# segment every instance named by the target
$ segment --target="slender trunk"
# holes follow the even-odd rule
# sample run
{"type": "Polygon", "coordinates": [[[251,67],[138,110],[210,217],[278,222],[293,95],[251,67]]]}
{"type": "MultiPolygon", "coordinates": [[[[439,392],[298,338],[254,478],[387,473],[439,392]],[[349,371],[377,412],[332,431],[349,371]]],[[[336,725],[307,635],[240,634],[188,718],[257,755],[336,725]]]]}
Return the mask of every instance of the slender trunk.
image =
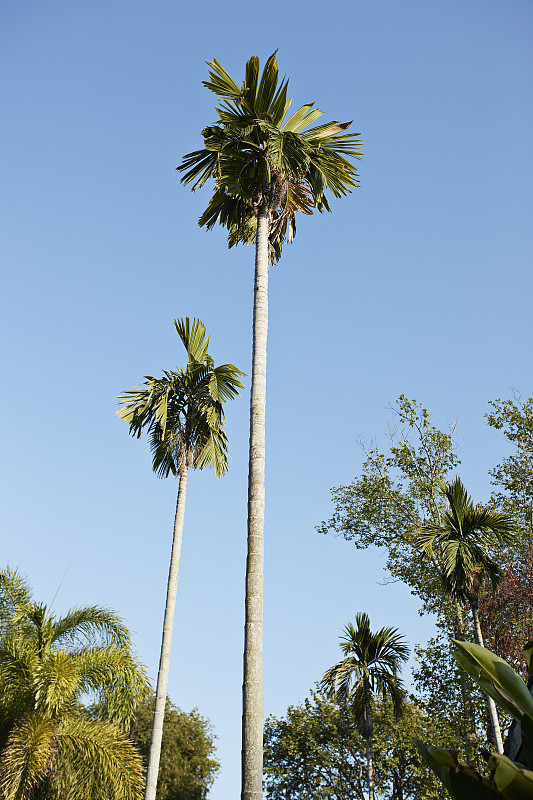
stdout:
{"type": "Polygon", "coordinates": [[[263,750],[263,687],[262,664],[263,611],[264,520],[265,494],[264,482],[265,468],[266,363],[268,316],[268,273],[269,257],[268,250],[269,220],[265,199],[258,214],[256,244],[253,325],[253,344],[250,413],[249,469],[248,496],[248,549],[246,573],[245,628],[243,694],[242,740],[242,800],[260,800],[262,796],[263,750]]]}
{"type": "Polygon", "coordinates": [[[368,792],[368,796],[369,800],[374,800],[374,767],[373,763],[372,740],[372,735],[367,736],[366,753],[367,770],[368,792]]]}
{"type": "Polygon", "coordinates": [[[177,591],[185,507],[188,473],[188,469],[186,465],[180,472],[179,485],[175,517],[172,549],[169,572],[161,649],[152,730],[148,762],[144,800],[155,800],[160,759],[163,724],[167,693],[173,625],[177,591]]]}
{"type": "MultiPolygon", "coordinates": [[[[499,720],[495,703],[493,699],[487,695],[489,714],[497,753],[503,754],[503,746],[499,720]]],[[[477,607],[472,606],[472,612],[474,624],[474,631],[476,643],[480,646],[484,648],[484,643],[482,635],[477,607]]]]}
{"type": "MultiPolygon", "coordinates": [[[[471,761],[473,752],[476,744],[476,733],[474,715],[469,688],[467,682],[467,677],[465,671],[460,668],[459,676],[465,719],[464,742],[467,763],[471,761]]],[[[458,603],[455,607],[456,615],[456,621],[454,633],[454,638],[462,641],[465,637],[465,629],[462,610],[458,603]]]]}
{"type": "MultiPolygon", "coordinates": [[[[367,699],[363,706],[363,710],[359,719],[359,730],[366,741],[366,768],[368,788],[368,796],[369,800],[374,800],[374,772],[372,746],[373,728],[373,722],[370,704],[367,699]]],[[[364,691],[367,698],[370,690],[367,680],[364,678],[364,691]]]]}

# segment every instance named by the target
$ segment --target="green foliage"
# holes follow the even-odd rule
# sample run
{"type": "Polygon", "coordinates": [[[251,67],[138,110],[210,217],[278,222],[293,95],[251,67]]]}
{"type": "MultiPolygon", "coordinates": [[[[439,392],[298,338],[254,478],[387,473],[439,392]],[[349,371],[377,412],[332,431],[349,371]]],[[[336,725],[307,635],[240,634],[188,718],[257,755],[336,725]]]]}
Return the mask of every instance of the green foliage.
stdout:
{"type": "Polygon", "coordinates": [[[439,523],[447,505],[438,484],[459,464],[453,439],[454,426],[447,434],[434,427],[428,411],[420,404],[402,395],[391,409],[392,418],[389,428],[389,448],[385,454],[376,446],[362,446],[366,457],[362,469],[362,474],[350,484],[332,489],[332,497],[335,509],[330,520],[321,524],[317,529],[323,533],[334,532],[353,542],[357,548],[378,547],[386,550],[388,571],[393,579],[401,579],[422,599],[427,610],[438,611],[442,594],[438,569],[428,570],[426,565],[420,563],[417,550],[417,529],[429,522],[439,523]]]}
{"type": "Polygon", "coordinates": [[[178,169],[184,172],[182,183],[191,184],[194,191],[212,178],[215,186],[214,194],[198,223],[210,229],[218,222],[227,228],[229,247],[241,242],[248,245],[255,240],[256,230],[255,216],[259,207],[266,203],[270,219],[271,260],[279,259],[283,242],[291,242],[296,232],[295,214],[299,211],[306,214],[330,209],[326,189],[336,198],[345,195],[358,186],[357,171],[351,160],[361,158],[359,135],[344,133],[351,123],[334,121],[310,128],[323,112],[307,103],[287,118],[292,99],[287,98],[288,80],[284,78],[280,82],[276,56],[274,52],[268,59],[261,75],[259,59],[253,56],[246,64],[244,81],[240,87],[216,60],[208,62],[210,79],[202,83],[222,101],[217,108],[218,122],[202,131],[205,148],[187,154],[178,169]]]}
{"type": "MultiPolygon", "coordinates": [[[[367,799],[367,784],[365,764],[367,744],[358,731],[358,720],[351,706],[328,699],[320,693],[313,692],[303,704],[289,707],[284,718],[268,717],[265,727],[265,791],[269,800],[349,800],[356,798],[367,799]]],[[[441,796],[437,781],[420,761],[413,743],[413,737],[434,738],[434,729],[431,719],[411,700],[405,700],[400,720],[395,717],[393,703],[377,698],[374,709],[374,752],[375,786],[378,795],[393,800],[437,800],[441,796]]]]}
{"type": "Polygon", "coordinates": [[[495,592],[485,592],[480,599],[479,615],[483,628],[487,634],[487,646],[510,664],[516,671],[525,676],[528,672],[523,656],[522,643],[533,638],[533,548],[519,546],[518,551],[500,553],[498,560],[503,573],[503,579],[495,592]]]}
{"type": "Polygon", "coordinates": [[[370,630],[370,620],[366,613],[357,613],[354,627],[350,622],[346,626],[339,644],[344,658],[325,672],[320,685],[322,689],[331,695],[352,704],[359,714],[371,706],[375,693],[391,697],[398,716],[404,695],[402,685],[397,673],[401,663],[407,661],[409,653],[405,640],[396,628],[384,627],[374,633],[370,630]]]}
{"type": "MultiPolygon", "coordinates": [[[[157,800],[205,800],[219,769],[219,764],[215,758],[215,738],[209,721],[204,718],[195,710],[188,714],[180,710],[167,699],[167,703],[164,718],[163,733],[157,791],[157,800]]],[[[154,697],[143,700],[137,708],[128,732],[130,737],[137,744],[146,765],[148,757],[153,715],[154,697]]]]}
{"type": "Polygon", "coordinates": [[[238,389],[244,387],[236,376],[245,374],[229,363],[216,367],[208,352],[209,339],[206,335],[205,326],[198,319],[174,321],[178,334],[187,351],[187,367],[173,371],[165,371],[162,378],[146,377],[144,387],[126,391],[117,398],[122,407],[115,413],[129,424],[130,433],[140,439],[143,429],[148,432],[153,459],[153,471],[162,479],[171,474],[177,476],[185,468],[192,467],[200,469],[211,466],[219,477],[228,470],[228,442],[224,429],[223,403],[238,396],[238,389]]]}
{"type": "MultiPolygon", "coordinates": [[[[449,499],[441,488],[459,464],[453,438],[455,426],[444,432],[435,427],[427,410],[420,404],[402,395],[391,409],[392,416],[389,426],[389,447],[383,451],[375,445],[363,448],[366,457],[360,474],[350,485],[333,488],[334,515],[319,527],[320,532],[340,534],[358,548],[377,547],[385,550],[389,575],[404,582],[422,600],[421,613],[436,613],[439,630],[438,637],[423,650],[418,650],[420,661],[414,678],[428,710],[436,711],[448,700],[450,691],[455,692],[449,727],[445,725],[441,732],[444,739],[460,740],[465,753],[471,755],[475,746],[489,741],[481,695],[466,675],[461,674],[457,690],[450,690],[450,677],[458,674],[450,652],[450,643],[453,638],[463,638],[470,630],[458,594],[449,596],[444,578],[453,560],[445,561],[440,543],[429,535],[427,552],[430,564],[419,556],[419,530],[440,531],[450,514],[449,499]]],[[[480,587],[472,581],[465,587],[472,596],[471,589],[480,587]]],[[[494,548],[483,548],[489,558],[495,555],[494,548]]],[[[493,509],[487,509],[485,515],[491,515],[498,515],[493,509]]]]}
{"type": "MultiPolygon", "coordinates": [[[[437,633],[423,646],[416,646],[414,650],[416,663],[413,669],[413,685],[418,702],[430,719],[434,721],[434,734],[432,741],[440,747],[456,749],[459,757],[479,766],[481,763],[478,755],[480,747],[494,747],[493,734],[487,710],[486,697],[478,686],[459,666],[455,659],[450,656],[449,630],[445,620],[437,620],[437,633]]],[[[471,639],[473,635],[471,622],[465,618],[461,634],[471,639]]],[[[500,717],[503,730],[511,720],[504,714],[500,717]]]]}
{"type": "Polygon", "coordinates": [[[264,751],[265,788],[268,797],[274,800],[302,800],[309,798],[339,800],[354,797],[362,798],[365,781],[363,742],[357,731],[357,721],[350,706],[326,699],[323,695],[313,692],[301,706],[289,706],[285,718],[268,717],[265,724],[264,751]]]}
{"type": "Polygon", "coordinates": [[[123,732],[122,726],[128,723],[138,702],[148,692],[148,680],[144,669],[132,653],[129,632],[116,613],[99,607],[75,608],[62,617],[54,616],[46,606],[33,602],[27,582],[12,569],[0,570],[0,616],[2,623],[0,634],[0,797],[4,800],[44,799],[55,800],[83,797],[89,800],[107,800],[112,791],[114,800],[138,800],[142,792],[142,764],[138,753],[123,732]],[[98,703],[99,713],[94,717],[80,704],[89,695],[98,703]]]}
{"type": "Polygon", "coordinates": [[[446,510],[442,513],[440,522],[425,523],[418,531],[418,545],[431,562],[436,561],[446,590],[453,600],[462,605],[467,603],[477,610],[480,591],[485,575],[489,578],[494,590],[502,578],[501,569],[493,557],[503,545],[510,545],[515,540],[515,526],[511,518],[504,514],[479,505],[475,507],[459,477],[450,483],[441,483],[440,487],[448,503],[446,510]]]}
{"type": "Polygon", "coordinates": [[[492,499],[494,504],[516,519],[518,528],[524,533],[524,545],[529,545],[528,539],[533,532],[533,397],[524,401],[516,394],[513,399],[503,401],[499,399],[490,403],[493,409],[486,417],[490,426],[503,432],[507,440],[514,448],[513,453],[490,471],[493,485],[501,490],[493,492],[492,499]]]}
{"type": "MultiPolygon", "coordinates": [[[[513,762],[506,755],[484,753],[490,775],[485,777],[470,764],[461,764],[454,750],[444,750],[415,741],[420,753],[453,797],[457,800],[469,800],[473,797],[488,800],[499,797],[508,800],[526,800],[533,797],[533,700],[525,683],[505,661],[486,649],[474,644],[457,641],[455,655],[457,660],[483,690],[489,694],[501,708],[509,714],[520,724],[522,740],[520,762],[513,762]]],[[[528,643],[524,649],[528,666],[532,668],[533,643],[528,643]]]]}

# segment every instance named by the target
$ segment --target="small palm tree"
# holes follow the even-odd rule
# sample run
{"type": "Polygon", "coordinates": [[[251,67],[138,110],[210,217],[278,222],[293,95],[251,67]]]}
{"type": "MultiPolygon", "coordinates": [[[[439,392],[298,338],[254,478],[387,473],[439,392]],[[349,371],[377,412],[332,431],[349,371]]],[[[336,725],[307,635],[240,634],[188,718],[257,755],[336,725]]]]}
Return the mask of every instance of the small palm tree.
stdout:
{"type": "Polygon", "coordinates": [[[208,352],[209,341],[203,323],[195,319],[191,323],[187,319],[175,321],[175,327],[187,352],[187,367],[171,372],[165,372],[162,378],[146,377],[145,387],[123,392],[118,399],[123,407],[116,413],[130,425],[130,433],[140,438],[143,430],[147,430],[153,457],[153,469],[158,477],[165,478],[172,474],[179,480],[172,547],[159,669],[146,783],[145,800],[155,800],[169,672],[171,644],[178,580],[188,474],[189,468],[212,467],[219,478],[228,470],[228,442],[224,429],[223,403],[238,396],[238,389],[244,387],[236,376],[245,374],[229,363],[216,367],[208,352]]]}
{"type": "MultiPolygon", "coordinates": [[[[461,480],[458,476],[453,482],[439,484],[448,502],[448,510],[443,514],[441,524],[429,523],[419,529],[417,539],[420,549],[431,559],[436,559],[440,567],[444,587],[451,598],[459,604],[469,603],[472,612],[476,644],[484,646],[478,611],[480,591],[486,578],[490,579],[493,589],[497,588],[502,576],[501,570],[490,554],[495,548],[512,542],[517,528],[508,516],[480,505],[474,505],[461,480]]],[[[497,710],[492,698],[488,697],[489,712],[497,751],[503,754],[503,746],[497,710]]]]}
{"type": "Polygon", "coordinates": [[[129,633],[117,614],[101,607],[75,608],[62,617],[55,617],[47,606],[32,601],[29,586],[16,571],[7,568],[0,571],[0,616],[3,622],[0,632],[0,797],[4,800],[27,800],[36,798],[85,797],[94,800],[138,800],[142,796],[143,772],[140,755],[124,733],[122,728],[130,722],[137,703],[147,695],[149,685],[145,670],[132,653],[129,633]],[[92,714],[81,704],[88,694],[95,700],[98,712],[92,714]]]}
{"type": "Polygon", "coordinates": [[[217,109],[218,122],[202,131],[204,147],[185,156],[178,169],[184,172],[182,182],[196,189],[214,178],[214,193],[198,223],[210,230],[217,222],[227,228],[229,245],[255,243],[255,262],[248,496],[248,549],[246,579],[243,712],[242,800],[257,800],[262,794],[263,717],[262,641],[263,573],[264,550],[266,369],[268,315],[268,265],[280,258],[283,243],[292,241],[296,231],[296,212],[330,211],[326,190],[338,199],[358,186],[357,171],[351,160],[361,158],[359,134],[344,133],[351,123],[334,121],[311,127],[323,112],[307,103],[289,116],[288,79],[279,80],[276,52],[269,57],[261,75],[258,57],[251,57],[245,66],[245,79],[240,87],[216,60],[208,62],[210,80],[203,83],[222,101],[217,109]]]}
{"type": "Polygon", "coordinates": [[[349,623],[345,626],[344,635],[340,640],[340,645],[344,658],[325,672],[320,684],[321,688],[329,695],[350,703],[359,719],[359,729],[367,744],[366,752],[367,777],[369,793],[369,800],[374,800],[374,775],[372,745],[373,731],[372,709],[375,694],[381,694],[384,699],[388,696],[392,699],[396,716],[400,715],[404,694],[402,683],[397,674],[401,663],[407,661],[409,652],[405,639],[396,628],[384,627],[375,633],[371,633],[369,616],[365,613],[357,613],[355,620],[355,626],[349,623]]]}

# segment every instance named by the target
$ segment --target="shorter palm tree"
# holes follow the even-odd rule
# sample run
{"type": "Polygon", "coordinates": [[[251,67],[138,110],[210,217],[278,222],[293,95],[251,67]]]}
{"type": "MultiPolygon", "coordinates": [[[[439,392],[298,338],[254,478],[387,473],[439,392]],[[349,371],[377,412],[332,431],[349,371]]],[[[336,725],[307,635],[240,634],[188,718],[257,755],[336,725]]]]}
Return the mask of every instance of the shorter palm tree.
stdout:
{"type": "Polygon", "coordinates": [[[344,633],[340,640],[340,647],[344,658],[325,672],[319,687],[329,695],[350,703],[359,719],[359,729],[366,742],[366,762],[369,800],[374,800],[374,775],[372,745],[373,731],[372,711],[375,694],[381,694],[384,699],[388,696],[392,699],[395,713],[397,717],[401,712],[404,691],[397,673],[401,663],[407,661],[409,652],[405,639],[396,628],[384,627],[375,633],[371,633],[369,616],[365,613],[357,613],[355,620],[355,626],[349,623],[345,626],[344,633]]]}
{"type": "MultiPolygon", "coordinates": [[[[517,529],[510,517],[481,505],[474,505],[461,480],[458,476],[453,482],[439,484],[448,502],[448,509],[443,513],[441,524],[429,523],[419,529],[417,539],[418,545],[428,558],[438,562],[445,590],[454,601],[460,604],[469,604],[472,613],[476,643],[483,648],[484,644],[479,617],[479,597],[485,578],[490,581],[494,591],[502,579],[502,571],[492,556],[494,549],[513,542],[517,529]]],[[[503,745],[496,707],[492,698],[488,697],[489,712],[497,751],[503,754],[503,745]]]]}
{"type": "Polygon", "coordinates": [[[97,800],[139,800],[142,794],[143,772],[140,755],[122,730],[129,722],[138,703],[150,689],[145,670],[132,653],[129,632],[116,614],[101,607],[74,608],[62,617],[56,617],[45,605],[33,602],[28,585],[17,572],[9,569],[0,570],[0,760],[0,797],[4,800],[81,797],[97,800]],[[97,712],[92,713],[81,703],[89,696],[95,701],[97,712]]]}
{"type": "Polygon", "coordinates": [[[163,628],[163,632],[144,800],[155,800],[157,784],[170,663],[170,657],[184,519],[188,472],[190,468],[212,467],[218,477],[224,475],[228,467],[228,442],[224,428],[223,403],[238,396],[238,389],[244,387],[237,376],[245,375],[230,363],[216,367],[208,352],[209,339],[202,321],[185,319],[174,322],[176,330],[187,351],[187,366],[172,372],[165,371],[162,378],[146,377],[144,387],[126,391],[119,396],[119,402],[123,407],[117,411],[118,416],[129,423],[131,434],[140,438],[143,431],[147,431],[153,458],[153,470],[161,479],[173,474],[179,481],[163,628]]]}

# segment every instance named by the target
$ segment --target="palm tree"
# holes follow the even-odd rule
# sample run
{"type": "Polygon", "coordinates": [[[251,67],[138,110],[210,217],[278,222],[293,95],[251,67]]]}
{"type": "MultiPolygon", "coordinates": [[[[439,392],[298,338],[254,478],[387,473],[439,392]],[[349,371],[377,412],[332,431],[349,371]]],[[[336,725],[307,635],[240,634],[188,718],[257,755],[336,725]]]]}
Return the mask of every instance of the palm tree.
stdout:
{"type": "Polygon", "coordinates": [[[145,794],[145,800],[155,800],[169,672],[171,646],[184,518],[188,472],[189,468],[213,467],[218,478],[228,469],[228,442],[224,429],[223,403],[238,396],[237,389],[244,387],[236,376],[245,374],[229,363],[216,367],[208,352],[209,340],[206,336],[205,326],[199,320],[186,318],[173,323],[187,352],[187,367],[171,372],[164,372],[164,377],[158,378],[147,376],[143,388],[126,391],[118,397],[123,408],[116,413],[130,425],[130,433],[140,438],[143,430],[147,431],[153,457],[153,469],[158,477],[165,478],[172,474],[179,480],[162,640],[145,794]]]}
{"type": "Polygon", "coordinates": [[[366,759],[369,800],[374,800],[374,776],[372,746],[373,728],[372,712],[374,695],[381,694],[384,699],[388,696],[392,699],[396,716],[400,715],[404,693],[401,682],[397,674],[400,664],[408,659],[409,651],[404,638],[396,628],[384,627],[375,633],[370,631],[370,619],[366,613],[357,613],[355,620],[355,626],[349,623],[345,626],[344,635],[340,640],[340,645],[344,658],[325,672],[320,684],[321,688],[329,695],[351,703],[355,714],[359,716],[359,726],[361,734],[366,740],[366,759]]]}
{"type": "Polygon", "coordinates": [[[143,772],[140,755],[123,732],[123,727],[129,723],[138,702],[146,696],[149,686],[145,670],[132,653],[129,632],[116,614],[102,607],[74,608],[62,617],[56,617],[47,606],[32,601],[29,586],[16,571],[7,568],[0,571],[0,615],[3,622],[0,633],[0,797],[4,800],[40,800],[45,798],[78,797],[106,800],[111,796],[117,800],[138,800],[142,796],[143,772]],[[95,701],[97,710],[92,714],[81,704],[88,694],[95,701]]]}
{"type": "MultiPolygon", "coordinates": [[[[494,590],[503,577],[500,568],[490,555],[494,548],[512,542],[516,531],[515,525],[508,516],[480,505],[474,505],[461,480],[458,476],[452,483],[441,483],[440,487],[448,502],[448,509],[442,516],[441,524],[429,523],[419,529],[417,538],[420,549],[430,558],[438,561],[445,590],[453,600],[459,604],[469,603],[472,612],[475,641],[480,646],[484,646],[478,611],[479,607],[479,595],[485,578],[489,579],[494,590]]],[[[502,737],[496,707],[492,698],[488,697],[489,711],[497,752],[503,753],[502,737]]]]}
{"type": "Polygon", "coordinates": [[[185,156],[178,169],[185,172],[181,182],[200,189],[210,177],[214,179],[214,193],[198,224],[211,229],[217,222],[227,228],[229,245],[255,242],[255,262],[248,496],[248,551],[246,573],[245,630],[243,698],[242,800],[258,800],[262,795],[263,720],[262,639],[264,537],[264,508],[266,372],[268,310],[268,265],[279,259],[283,243],[292,241],[296,231],[295,216],[298,211],[307,214],[330,209],[325,189],[337,198],[345,195],[358,185],[355,168],[349,159],[361,158],[359,135],[344,133],[351,123],[330,122],[309,128],[323,114],[311,104],[304,105],[287,118],[291,100],[287,98],[288,80],[279,81],[275,52],[267,61],[261,76],[259,59],[253,56],[246,64],[244,82],[240,88],[217,60],[208,61],[210,80],[203,83],[222,101],[217,110],[219,122],[202,130],[204,147],[185,156]]]}

